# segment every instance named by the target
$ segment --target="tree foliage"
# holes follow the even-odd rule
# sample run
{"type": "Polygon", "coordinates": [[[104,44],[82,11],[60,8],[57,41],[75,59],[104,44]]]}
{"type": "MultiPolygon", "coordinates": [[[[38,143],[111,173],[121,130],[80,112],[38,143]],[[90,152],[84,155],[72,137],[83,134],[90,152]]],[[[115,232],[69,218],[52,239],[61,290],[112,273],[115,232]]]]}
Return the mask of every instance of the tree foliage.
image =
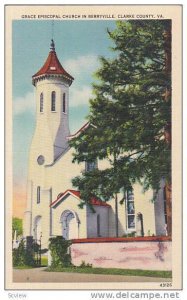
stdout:
{"type": "Polygon", "coordinates": [[[23,240],[22,238],[19,244],[18,248],[12,250],[13,265],[14,267],[19,266],[35,266],[34,254],[34,250],[32,247],[29,252],[27,248],[26,247],[24,238],[23,240]]]}
{"type": "Polygon", "coordinates": [[[14,233],[16,229],[17,236],[21,236],[23,233],[23,220],[19,218],[15,217],[13,217],[12,220],[12,237],[14,237],[14,233]]]}
{"type": "Polygon", "coordinates": [[[49,239],[50,242],[49,247],[50,252],[51,250],[52,262],[51,267],[67,267],[72,265],[71,260],[71,255],[68,253],[70,245],[71,245],[71,241],[67,240],[66,240],[61,236],[57,236],[49,239]]]}
{"type": "Polygon", "coordinates": [[[110,59],[100,56],[100,67],[96,74],[98,80],[93,86],[94,95],[90,101],[90,112],[88,118],[91,126],[70,142],[71,147],[75,147],[74,162],[94,161],[96,159],[108,161],[108,168],[101,170],[97,169],[90,172],[84,172],[79,176],[73,179],[73,185],[79,189],[84,203],[88,203],[91,196],[98,196],[106,202],[120,192],[124,195],[120,201],[124,200],[126,190],[131,189],[133,184],[138,181],[142,184],[145,190],[152,188],[157,191],[162,177],[171,182],[171,149],[164,139],[164,128],[171,120],[171,96],[167,97],[167,101],[164,100],[166,89],[171,87],[171,74],[165,71],[165,33],[170,27],[170,20],[152,20],[140,21],[134,20],[132,21],[117,21],[116,28],[113,32],[108,31],[109,38],[113,41],[114,58],[110,59]]]}

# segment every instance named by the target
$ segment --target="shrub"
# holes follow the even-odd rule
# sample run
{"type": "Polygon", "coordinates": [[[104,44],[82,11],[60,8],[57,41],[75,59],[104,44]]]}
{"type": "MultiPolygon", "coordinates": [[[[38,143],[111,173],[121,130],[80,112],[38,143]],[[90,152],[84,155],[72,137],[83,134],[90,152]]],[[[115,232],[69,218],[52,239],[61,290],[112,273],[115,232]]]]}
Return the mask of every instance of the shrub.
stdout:
{"type": "Polygon", "coordinates": [[[54,238],[50,238],[49,241],[50,241],[49,246],[50,252],[51,250],[52,262],[51,267],[65,267],[72,266],[70,253],[69,248],[71,244],[71,241],[67,240],[65,240],[62,236],[58,236],[54,238]]]}
{"type": "Polygon", "coordinates": [[[82,261],[80,266],[78,267],[83,268],[92,268],[92,264],[86,263],[84,262],[86,261],[82,261]]]}
{"type": "Polygon", "coordinates": [[[22,239],[19,244],[18,248],[17,249],[13,249],[13,265],[14,267],[18,266],[22,266],[26,265],[29,266],[33,266],[35,265],[34,256],[34,252],[32,251],[27,251],[25,244],[25,241],[22,239]]]}
{"type": "Polygon", "coordinates": [[[122,236],[124,237],[135,237],[136,235],[136,231],[132,231],[134,232],[127,233],[122,236]]]}

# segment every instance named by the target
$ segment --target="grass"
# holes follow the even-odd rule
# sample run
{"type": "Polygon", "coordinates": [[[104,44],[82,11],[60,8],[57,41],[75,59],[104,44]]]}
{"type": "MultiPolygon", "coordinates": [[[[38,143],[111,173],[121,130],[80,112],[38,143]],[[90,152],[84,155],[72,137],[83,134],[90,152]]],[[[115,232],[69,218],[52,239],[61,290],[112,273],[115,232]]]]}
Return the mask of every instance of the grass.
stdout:
{"type": "Polygon", "coordinates": [[[22,265],[20,266],[15,266],[14,269],[32,269],[33,267],[32,266],[22,265]]]}
{"type": "Polygon", "coordinates": [[[45,270],[45,271],[54,272],[60,272],[79,273],[98,274],[118,275],[133,276],[140,276],[151,277],[168,278],[172,278],[172,272],[170,271],[158,271],[146,270],[136,269],[132,270],[128,269],[108,268],[102,268],[82,267],[68,267],[60,268],[61,267],[54,268],[50,267],[45,270]]]}
{"type": "MultiPolygon", "coordinates": [[[[54,268],[50,267],[48,268],[44,271],[51,272],[57,272],[78,273],[97,274],[114,275],[135,276],[153,277],[162,278],[172,278],[172,272],[170,271],[145,270],[137,269],[128,269],[108,268],[103,268],[85,267],[79,267],[74,266],[70,267],[63,267],[65,268],[59,267],[54,268]]],[[[25,266],[18,266],[14,268],[16,269],[29,269],[36,268],[36,266],[33,266],[35,267],[23,265],[25,266]]],[[[41,266],[43,267],[47,267],[47,257],[42,257],[42,262],[41,266]]]]}
{"type": "Polygon", "coordinates": [[[41,266],[43,267],[48,266],[48,257],[46,256],[42,256],[41,259],[41,266]]]}
{"type": "Polygon", "coordinates": [[[25,265],[19,266],[15,266],[14,269],[29,269],[41,267],[47,267],[48,265],[48,258],[46,256],[42,256],[41,259],[41,266],[31,266],[25,265]]]}

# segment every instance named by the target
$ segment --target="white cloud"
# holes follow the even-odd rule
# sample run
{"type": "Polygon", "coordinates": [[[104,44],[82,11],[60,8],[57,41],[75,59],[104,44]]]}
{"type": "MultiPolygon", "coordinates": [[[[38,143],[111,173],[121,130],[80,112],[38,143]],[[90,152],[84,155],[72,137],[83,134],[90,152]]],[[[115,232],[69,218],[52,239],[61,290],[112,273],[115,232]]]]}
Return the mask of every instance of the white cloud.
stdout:
{"type": "Polygon", "coordinates": [[[99,66],[98,57],[92,54],[88,54],[90,55],[80,56],[75,59],[71,59],[67,60],[63,63],[64,68],[75,78],[75,81],[70,89],[70,107],[74,107],[87,105],[87,107],[89,103],[89,99],[92,95],[91,90],[92,92],[92,87],[88,85],[91,84],[92,79],[91,77],[93,73],[97,70],[99,66]]]}
{"type": "Polygon", "coordinates": [[[96,71],[99,65],[98,58],[98,57],[92,54],[89,55],[81,56],[77,57],[77,59],[72,59],[66,60],[63,64],[64,68],[68,71],[66,72],[70,72],[71,75],[76,78],[80,78],[80,76],[85,75],[86,72],[88,75],[88,76],[92,75],[92,73],[96,71]]]}
{"type": "Polygon", "coordinates": [[[79,89],[80,88],[75,88],[70,91],[70,104],[69,102],[70,107],[74,107],[88,105],[89,103],[89,99],[90,99],[92,95],[92,91],[91,87],[87,86],[84,86],[79,89]]]}
{"type": "Polygon", "coordinates": [[[34,93],[32,92],[28,92],[25,96],[21,97],[18,97],[14,99],[13,106],[13,114],[16,115],[22,114],[26,112],[33,114],[35,113],[35,102],[34,93]]]}

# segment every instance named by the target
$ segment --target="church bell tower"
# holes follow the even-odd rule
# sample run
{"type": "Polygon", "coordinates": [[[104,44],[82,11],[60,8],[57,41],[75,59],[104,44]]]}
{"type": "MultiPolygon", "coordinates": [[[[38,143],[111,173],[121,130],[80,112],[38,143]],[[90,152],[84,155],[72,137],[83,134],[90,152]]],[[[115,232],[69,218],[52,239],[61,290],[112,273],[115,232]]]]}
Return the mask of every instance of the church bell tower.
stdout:
{"type": "Polygon", "coordinates": [[[55,49],[55,45],[53,40],[51,40],[50,51],[46,61],[41,69],[37,73],[32,76],[32,82],[36,89],[35,95],[36,101],[36,127],[31,148],[31,160],[35,160],[39,165],[44,164],[51,164],[68,148],[68,143],[66,138],[69,134],[69,123],[68,119],[69,107],[69,87],[72,83],[74,78],[65,71],[58,59],[55,49]]]}
{"type": "MultiPolygon", "coordinates": [[[[38,238],[39,234],[39,231],[48,232],[44,235],[48,236],[50,231],[48,227],[48,223],[45,224],[50,217],[50,213],[49,206],[51,202],[51,188],[50,184],[47,180],[49,170],[68,149],[69,149],[67,137],[70,134],[69,129],[69,122],[68,118],[69,112],[69,88],[74,79],[70,74],[68,74],[59,61],[55,49],[55,45],[53,40],[51,40],[50,51],[44,64],[38,72],[32,76],[32,83],[35,88],[36,114],[36,121],[35,130],[30,148],[27,190],[27,207],[25,212],[24,225],[24,236],[30,236],[32,235],[38,238]],[[41,228],[41,220],[43,220],[43,224],[41,228]]],[[[56,173],[54,176],[58,176],[56,173]]]]}

